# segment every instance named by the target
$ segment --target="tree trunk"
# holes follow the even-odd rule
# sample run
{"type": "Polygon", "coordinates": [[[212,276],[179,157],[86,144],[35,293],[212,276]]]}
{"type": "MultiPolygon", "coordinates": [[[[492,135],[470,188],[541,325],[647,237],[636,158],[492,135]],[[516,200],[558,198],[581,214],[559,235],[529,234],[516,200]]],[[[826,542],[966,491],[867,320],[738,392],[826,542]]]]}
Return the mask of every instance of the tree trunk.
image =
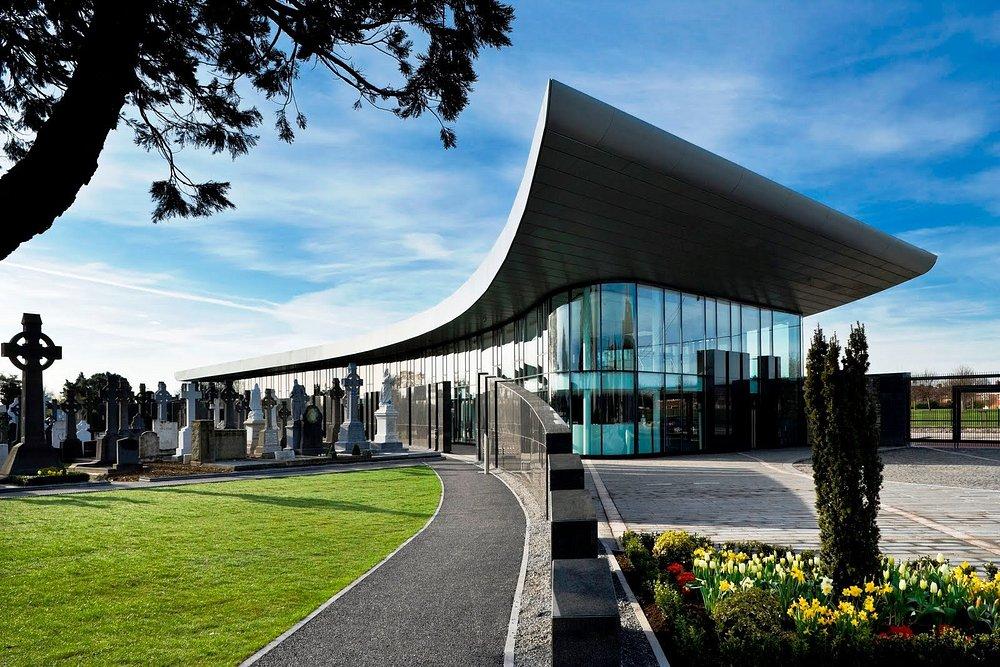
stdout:
{"type": "Polygon", "coordinates": [[[90,182],[98,166],[98,159],[110,131],[116,126],[127,96],[136,90],[138,79],[136,73],[147,5],[146,0],[97,0],[90,28],[66,91],[54,106],[50,117],[38,132],[28,153],[0,178],[0,216],[6,223],[0,239],[0,259],[5,258],[22,243],[49,229],[56,218],[70,208],[81,188],[90,182]]]}

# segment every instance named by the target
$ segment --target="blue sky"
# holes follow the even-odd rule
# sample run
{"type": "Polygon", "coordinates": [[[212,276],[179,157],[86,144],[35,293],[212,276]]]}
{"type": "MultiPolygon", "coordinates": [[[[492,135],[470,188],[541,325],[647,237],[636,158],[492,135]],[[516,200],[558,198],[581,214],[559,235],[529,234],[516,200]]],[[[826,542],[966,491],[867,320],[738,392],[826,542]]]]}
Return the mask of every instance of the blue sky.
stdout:
{"type": "Polygon", "coordinates": [[[290,147],[277,141],[266,127],[258,150],[239,160],[193,152],[182,153],[188,172],[201,179],[232,180],[237,210],[200,221],[149,222],[148,183],[163,176],[163,164],[134,146],[126,132],[111,136],[94,180],[50,232],[26,244],[0,266],[5,291],[2,330],[16,332],[22,311],[39,312],[66,358],[48,372],[48,386],[77,373],[119,368],[135,381],[170,380],[179,368],[315,344],[397,321],[445,298],[472,273],[501,230],[518,184],[546,80],[557,79],[941,256],[931,274],[896,289],[809,319],[841,333],[855,319],[869,325],[874,370],[947,371],[961,363],[1000,372],[1000,85],[1000,13],[989,2],[939,5],[932,3],[518,2],[512,48],[484,54],[470,107],[455,126],[460,146],[451,152],[441,149],[433,120],[401,121],[376,110],[352,110],[353,96],[320,71],[308,72],[298,84],[298,99],[311,124],[290,147]]]}

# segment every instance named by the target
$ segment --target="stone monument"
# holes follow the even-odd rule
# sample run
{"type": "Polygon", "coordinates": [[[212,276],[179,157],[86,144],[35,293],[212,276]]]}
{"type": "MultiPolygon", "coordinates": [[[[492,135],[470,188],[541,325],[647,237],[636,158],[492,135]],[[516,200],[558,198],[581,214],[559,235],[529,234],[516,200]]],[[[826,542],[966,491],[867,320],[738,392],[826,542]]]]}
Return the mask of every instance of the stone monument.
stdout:
{"type": "Polygon", "coordinates": [[[364,425],[360,418],[360,389],[363,383],[357,372],[357,365],[351,361],[348,367],[348,374],[343,383],[346,393],[346,418],[341,426],[338,436],[338,443],[347,454],[367,452],[371,450],[371,444],[365,437],[364,425]]]}
{"type": "MultiPolygon", "coordinates": [[[[272,458],[274,454],[280,447],[278,439],[278,430],[275,422],[277,401],[274,395],[273,389],[267,388],[260,405],[264,413],[264,428],[259,433],[257,439],[253,444],[252,457],[272,458]]],[[[255,391],[259,392],[259,388],[255,385],[255,391]]]]}
{"type": "Polygon", "coordinates": [[[154,393],[146,389],[145,383],[140,383],[139,390],[136,395],[136,402],[138,406],[138,413],[141,417],[140,421],[141,433],[152,429],[153,419],[154,393]]]}
{"type": "Polygon", "coordinates": [[[178,426],[176,422],[169,419],[170,413],[170,405],[173,399],[164,382],[159,381],[157,390],[153,396],[156,407],[156,418],[152,429],[157,435],[161,451],[174,453],[178,445],[178,426]]]}
{"type": "Polygon", "coordinates": [[[280,448],[273,453],[276,460],[290,460],[295,458],[295,451],[289,446],[287,422],[292,413],[287,400],[281,400],[277,412],[280,437],[280,448]]]}
{"type": "Polygon", "coordinates": [[[301,450],[302,432],[302,418],[308,398],[304,386],[298,383],[298,379],[293,379],[293,386],[290,393],[291,411],[291,417],[293,421],[292,430],[292,448],[296,451],[301,450]]]}
{"type": "Polygon", "coordinates": [[[22,429],[20,441],[10,449],[0,470],[0,477],[16,474],[35,474],[39,469],[59,464],[59,452],[46,445],[44,433],[44,388],[42,380],[43,372],[62,356],[62,351],[41,329],[42,321],[38,314],[24,313],[22,321],[22,331],[0,346],[0,355],[9,359],[13,365],[22,371],[21,408],[22,429]]]}
{"type": "Polygon", "coordinates": [[[326,420],[327,426],[326,440],[331,444],[331,451],[335,452],[333,445],[337,441],[343,420],[343,400],[345,393],[340,384],[339,378],[333,378],[332,385],[328,391],[328,395],[330,404],[326,420]]]}
{"type": "Polygon", "coordinates": [[[105,430],[97,440],[98,445],[97,458],[104,463],[112,463],[116,462],[117,442],[119,435],[119,428],[120,410],[119,401],[122,395],[120,378],[118,376],[108,375],[105,386],[101,390],[100,395],[105,407],[105,430]]]}
{"type": "Polygon", "coordinates": [[[64,441],[67,437],[69,420],[67,413],[63,410],[57,401],[53,400],[49,405],[52,410],[53,420],[51,434],[51,446],[55,448],[61,449],[64,441]]]}
{"type": "Polygon", "coordinates": [[[237,413],[237,401],[239,395],[235,388],[232,380],[227,380],[220,396],[223,402],[224,408],[224,422],[223,427],[226,429],[235,429],[240,428],[237,413]]]}
{"type": "Polygon", "coordinates": [[[401,452],[405,448],[399,438],[396,430],[397,412],[393,399],[393,379],[387,368],[383,376],[382,388],[380,392],[380,404],[378,409],[375,413],[376,425],[376,434],[373,439],[380,452],[401,452]]]}
{"type": "Polygon", "coordinates": [[[153,431],[145,431],[140,435],[138,440],[139,456],[142,459],[156,459],[160,454],[160,442],[157,433],[153,431]]]}
{"type": "Polygon", "coordinates": [[[10,418],[5,405],[0,404],[0,466],[6,457],[9,452],[9,446],[7,440],[10,418]]]}
{"type": "Polygon", "coordinates": [[[76,425],[76,437],[81,443],[86,442],[92,439],[91,428],[90,424],[85,419],[81,419],[76,425]]]}
{"type": "Polygon", "coordinates": [[[193,422],[195,421],[197,410],[197,402],[201,398],[201,394],[196,383],[190,382],[182,383],[181,392],[181,397],[184,402],[185,426],[180,429],[178,445],[176,452],[177,457],[183,459],[184,456],[189,456],[191,452],[191,443],[193,422]]]}
{"type": "Polygon", "coordinates": [[[247,418],[244,423],[247,435],[247,454],[252,455],[265,425],[260,388],[256,382],[251,392],[248,405],[249,409],[247,418]]]}
{"type": "Polygon", "coordinates": [[[67,433],[62,445],[62,457],[64,461],[68,461],[83,457],[83,442],[90,439],[89,431],[86,438],[82,440],[79,438],[78,427],[76,417],[81,406],[76,398],[76,390],[72,385],[68,385],[65,390],[66,399],[60,406],[67,416],[67,433]]]}
{"type": "Polygon", "coordinates": [[[300,448],[298,452],[303,455],[314,456],[322,454],[323,450],[324,421],[322,410],[314,404],[309,404],[305,409],[302,419],[301,432],[300,448]]]}

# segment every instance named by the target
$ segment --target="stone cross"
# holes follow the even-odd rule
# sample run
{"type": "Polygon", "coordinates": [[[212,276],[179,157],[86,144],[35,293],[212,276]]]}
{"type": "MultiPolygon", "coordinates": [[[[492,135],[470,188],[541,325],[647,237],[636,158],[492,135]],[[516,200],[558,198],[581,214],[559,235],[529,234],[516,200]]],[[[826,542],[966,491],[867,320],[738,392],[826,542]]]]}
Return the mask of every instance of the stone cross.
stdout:
{"type": "Polygon", "coordinates": [[[117,376],[108,376],[105,385],[100,392],[100,396],[105,404],[105,432],[108,434],[114,434],[118,432],[120,411],[118,402],[121,397],[120,380],[117,376]]]}
{"type": "Polygon", "coordinates": [[[176,453],[177,457],[191,454],[192,432],[193,423],[196,419],[197,403],[202,396],[197,383],[191,382],[184,382],[181,387],[181,397],[184,402],[185,410],[185,425],[181,430],[179,436],[178,447],[176,453]]]}
{"type": "Polygon", "coordinates": [[[50,337],[41,332],[42,321],[38,314],[24,313],[22,321],[22,331],[0,346],[0,355],[9,359],[14,366],[22,371],[21,416],[20,442],[9,453],[0,470],[0,476],[15,474],[33,473],[42,467],[47,467],[58,463],[58,452],[46,445],[44,428],[44,389],[42,379],[42,372],[62,357],[62,349],[54,344],[50,337]]]}
{"type": "Polygon", "coordinates": [[[136,399],[138,404],[138,413],[141,417],[140,421],[144,430],[148,429],[151,425],[152,420],[153,392],[146,389],[145,383],[140,383],[139,390],[136,395],[136,399]]]}
{"type": "Polygon", "coordinates": [[[352,362],[348,368],[348,375],[344,380],[343,385],[346,391],[347,402],[346,421],[355,421],[359,419],[360,396],[359,395],[361,386],[363,386],[363,382],[357,372],[357,368],[356,364],[352,362]]]}
{"type": "Polygon", "coordinates": [[[348,375],[344,380],[343,385],[346,390],[347,406],[345,418],[338,435],[338,444],[344,447],[348,454],[352,453],[355,447],[361,452],[370,450],[370,445],[365,437],[364,427],[360,419],[359,402],[359,391],[363,383],[357,372],[357,366],[353,362],[348,365],[348,375]]]}
{"type": "Polygon", "coordinates": [[[181,397],[185,404],[185,426],[190,427],[196,418],[197,401],[203,396],[198,388],[197,383],[182,383],[181,392],[181,397]]]}
{"type": "Polygon", "coordinates": [[[160,381],[156,392],[153,397],[157,406],[157,417],[158,421],[169,421],[169,409],[172,398],[171,394],[166,388],[166,382],[160,381]]]}
{"type": "Polygon", "coordinates": [[[235,388],[232,380],[227,380],[221,394],[221,398],[225,407],[225,419],[224,428],[229,429],[235,429],[239,427],[236,410],[236,403],[239,396],[235,388]]]}
{"type": "Polygon", "coordinates": [[[280,402],[280,407],[278,408],[277,415],[280,425],[280,442],[282,449],[288,449],[287,436],[287,425],[289,417],[292,415],[292,411],[289,409],[288,402],[284,400],[280,402]]]}
{"type": "Polygon", "coordinates": [[[265,390],[265,396],[261,404],[262,409],[264,410],[265,416],[266,429],[273,429],[274,427],[273,415],[272,410],[277,405],[277,401],[274,395],[273,389],[269,388],[265,390]]]}
{"type": "Polygon", "coordinates": [[[76,399],[76,389],[72,386],[67,386],[65,389],[66,399],[60,406],[68,415],[72,423],[76,422],[77,413],[82,406],[76,399]]]}
{"type": "Polygon", "coordinates": [[[125,378],[120,378],[119,387],[119,430],[123,432],[129,430],[131,419],[131,406],[134,398],[130,384],[125,378]]]}

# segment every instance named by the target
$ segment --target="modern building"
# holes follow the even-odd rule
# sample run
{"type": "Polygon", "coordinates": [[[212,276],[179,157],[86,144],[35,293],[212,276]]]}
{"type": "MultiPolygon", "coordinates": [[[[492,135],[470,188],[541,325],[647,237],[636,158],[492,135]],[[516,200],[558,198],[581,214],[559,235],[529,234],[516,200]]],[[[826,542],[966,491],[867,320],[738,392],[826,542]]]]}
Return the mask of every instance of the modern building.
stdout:
{"type": "Polygon", "coordinates": [[[489,378],[507,378],[544,397],[572,427],[575,452],[591,456],[624,456],[800,444],[800,387],[803,341],[801,318],[877,293],[929,271],[936,257],[558,82],[551,81],[542,104],[525,172],[507,223],[487,257],[466,283],[440,304],[409,319],[358,338],[178,372],[178,380],[236,380],[247,389],[257,382],[286,396],[292,380],[325,387],[354,361],[369,390],[379,389],[384,368],[396,377],[397,400],[411,421],[458,442],[477,442],[489,378]]]}

